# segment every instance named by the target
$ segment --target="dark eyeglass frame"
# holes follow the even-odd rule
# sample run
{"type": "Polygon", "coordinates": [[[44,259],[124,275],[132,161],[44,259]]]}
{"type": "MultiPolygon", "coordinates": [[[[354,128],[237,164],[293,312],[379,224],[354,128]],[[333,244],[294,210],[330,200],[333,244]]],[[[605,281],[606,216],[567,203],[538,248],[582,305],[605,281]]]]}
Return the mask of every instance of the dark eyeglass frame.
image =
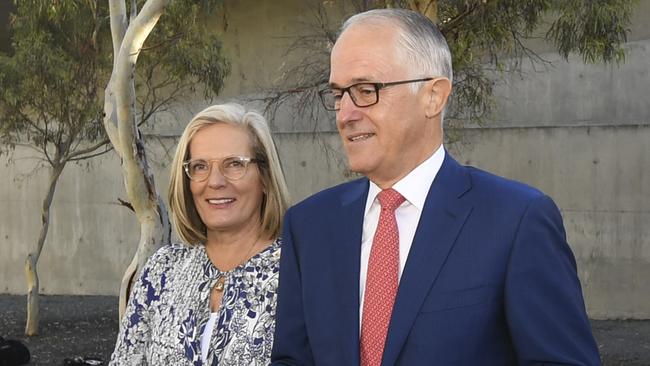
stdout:
{"type": "Polygon", "coordinates": [[[318,93],[324,108],[329,111],[336,111],[340,110],[340,106],[337,108],[336,106],[337,100],[340,105],[340,101],[346,92],[347,92],[354,105],[360,108],[368,107],[377,104],[379,101],[379,91],[384,88],[397,85],[434,80],[434,77],[426,77],[428,78],[413,79],[389,82],[381,83],[383,82],[364,82],[356,83],[344,88],[333,88],[329,87],[321,90],[318,93]],[[368,85],[374,87],[376,97],[374,102],[360,105],[355,98],[354,93],[350,90],[361,85],[368,85]],[[332,97],[335,103],[333,107],[328,106],[325,98],[332,97]],[[342,92],[338,100],[332,95],[334,90],[342,92]],[[329,96],[326,94],[332,94],[329,96]]]}
{"type": "Polygon", "coordinates": [[[202,182],[208,179],[212,172],[213,163],[218,162],[217,166],[219,171],[224,177],[230,181],[235,181],[243,178],[247,174],[249,165],[252,163],[259,164],[263,164],[264,160],[244,156],[232,155],[234,156],[229,156],[219,159],[191,159],[183,162],[183,169],[186,175],[191,181],[198,182],[202,182]],[[229,177],[224,171],[223,162],[233,158],[244,164],[244,172],[238,177],[229,177]],[[192,178],[190,171],[190,164],[201,160],[207,164],[208,168],[207,174],[202,178],[198,179],[196,178],[192,178]]]}

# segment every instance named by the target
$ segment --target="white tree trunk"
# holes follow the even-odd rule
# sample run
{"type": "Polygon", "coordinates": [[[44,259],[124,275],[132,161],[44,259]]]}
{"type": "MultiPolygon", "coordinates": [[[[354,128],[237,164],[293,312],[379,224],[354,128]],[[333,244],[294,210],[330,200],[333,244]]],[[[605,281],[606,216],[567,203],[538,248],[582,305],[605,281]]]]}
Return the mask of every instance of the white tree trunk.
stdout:
{"type": "MultiPolygon", "coordinates": [[[[39,312],[39,281],[37,269],[38,262],[47,236],[50,220],[50,210],[52,201],[59,178],[65,166],[65,162],[56,164],[51,168],[48,191],[42,203],[42,207],[41,216],[42,224],[35,250],[31,251],[27,256],[24,269],[27,283],[27,319],[25,329],[25,336],[33,336],[38,334],[39,312]]],[[[54,161],[59,161],[58,154],[54,161]]]]}
{"type": "Polygon", "coordinates": [[[111,22],[111,29],[114,45],[114,68],[105,95],[105,113],[104,124],[112,144],[122,160],[123,175],[128,198],[140,224],[140,239],[135,256],[124,274],[120,288],[120,318],[122,317],[130,291],[131,283],[150,255],[158,248],[170,240],[171,228],[164,202],[157,193],[153,177],[147,162],[143,140],[137,128],[135,109],[136,97],[134,83],[137,58],[144,42],[154,27],[167,4],[167,0],[148,0],[135,18],[131,19],[130,24],[126,28],[126,8],[123,0],[110,0],[111,22]]]}

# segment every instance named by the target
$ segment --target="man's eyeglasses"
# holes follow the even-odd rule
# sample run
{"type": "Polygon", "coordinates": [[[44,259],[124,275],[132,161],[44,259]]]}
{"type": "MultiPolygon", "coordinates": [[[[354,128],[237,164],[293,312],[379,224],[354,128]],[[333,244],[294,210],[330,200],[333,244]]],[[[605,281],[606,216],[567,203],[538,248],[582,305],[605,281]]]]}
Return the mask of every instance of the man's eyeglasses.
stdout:
{"type": "Polygon", "coordinates": [[[192,181],[200,182],[205,180],[210,176],[213,164],[216,163],[221,174],[228,180],[237,180],[244,177],[250,163],[261,163],[261,160],[242,156],[232,156],[221,159],[212,159],[208,160],[200,159],[192,159],[184,162],[183,167],[186,174],[192,181]]]}
{"type": "Polygon", "coordinates": [[[325,109],[331,111],[336,111],[340,110],[340,106],[343,95],[347,92],[356,107],[368,107],[378,103],[379,99],[379,90],[390,86],[434,80],[430,77],[426,78],[399,81],[382,83],[371,83],[367,82],[357,83],[344,88],[327,88],[319,91],[320,98],[325,109]]]}

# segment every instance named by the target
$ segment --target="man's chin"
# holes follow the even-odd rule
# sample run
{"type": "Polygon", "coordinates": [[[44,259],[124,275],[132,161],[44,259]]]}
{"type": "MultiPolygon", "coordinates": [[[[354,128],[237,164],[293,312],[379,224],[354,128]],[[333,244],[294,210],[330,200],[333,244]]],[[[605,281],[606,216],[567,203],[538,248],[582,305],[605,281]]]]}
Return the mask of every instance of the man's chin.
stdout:
{"type": "Polygon", "coordinates": [[[368,171],[367,166],[361,162],[348,159],[348,164],[349,170],[353,173],[362,175],[366,175],[368,171]]]}

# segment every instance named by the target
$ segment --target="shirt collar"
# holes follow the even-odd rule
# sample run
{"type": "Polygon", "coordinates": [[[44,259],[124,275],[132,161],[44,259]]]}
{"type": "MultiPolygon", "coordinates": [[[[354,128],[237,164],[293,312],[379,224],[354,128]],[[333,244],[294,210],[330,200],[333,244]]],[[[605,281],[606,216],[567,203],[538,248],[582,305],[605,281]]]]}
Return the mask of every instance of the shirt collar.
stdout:
{"type": "MultiPolygon", "coordinates": [[[[445,156],[445,151],[442,145],[430,157],[419,165],[399,181],[391,187],[398,192],[411,204],[415,206],[418,210],[422,211],[426,200],[427,195],[432,183],[441,167],[445,156]]],[[[374,182],[370,181],[369,186],[368,196],[365,209],[365,214],[367,214],[371,206],[375,201],[376,197],[381,190],[374,182]]]]}

